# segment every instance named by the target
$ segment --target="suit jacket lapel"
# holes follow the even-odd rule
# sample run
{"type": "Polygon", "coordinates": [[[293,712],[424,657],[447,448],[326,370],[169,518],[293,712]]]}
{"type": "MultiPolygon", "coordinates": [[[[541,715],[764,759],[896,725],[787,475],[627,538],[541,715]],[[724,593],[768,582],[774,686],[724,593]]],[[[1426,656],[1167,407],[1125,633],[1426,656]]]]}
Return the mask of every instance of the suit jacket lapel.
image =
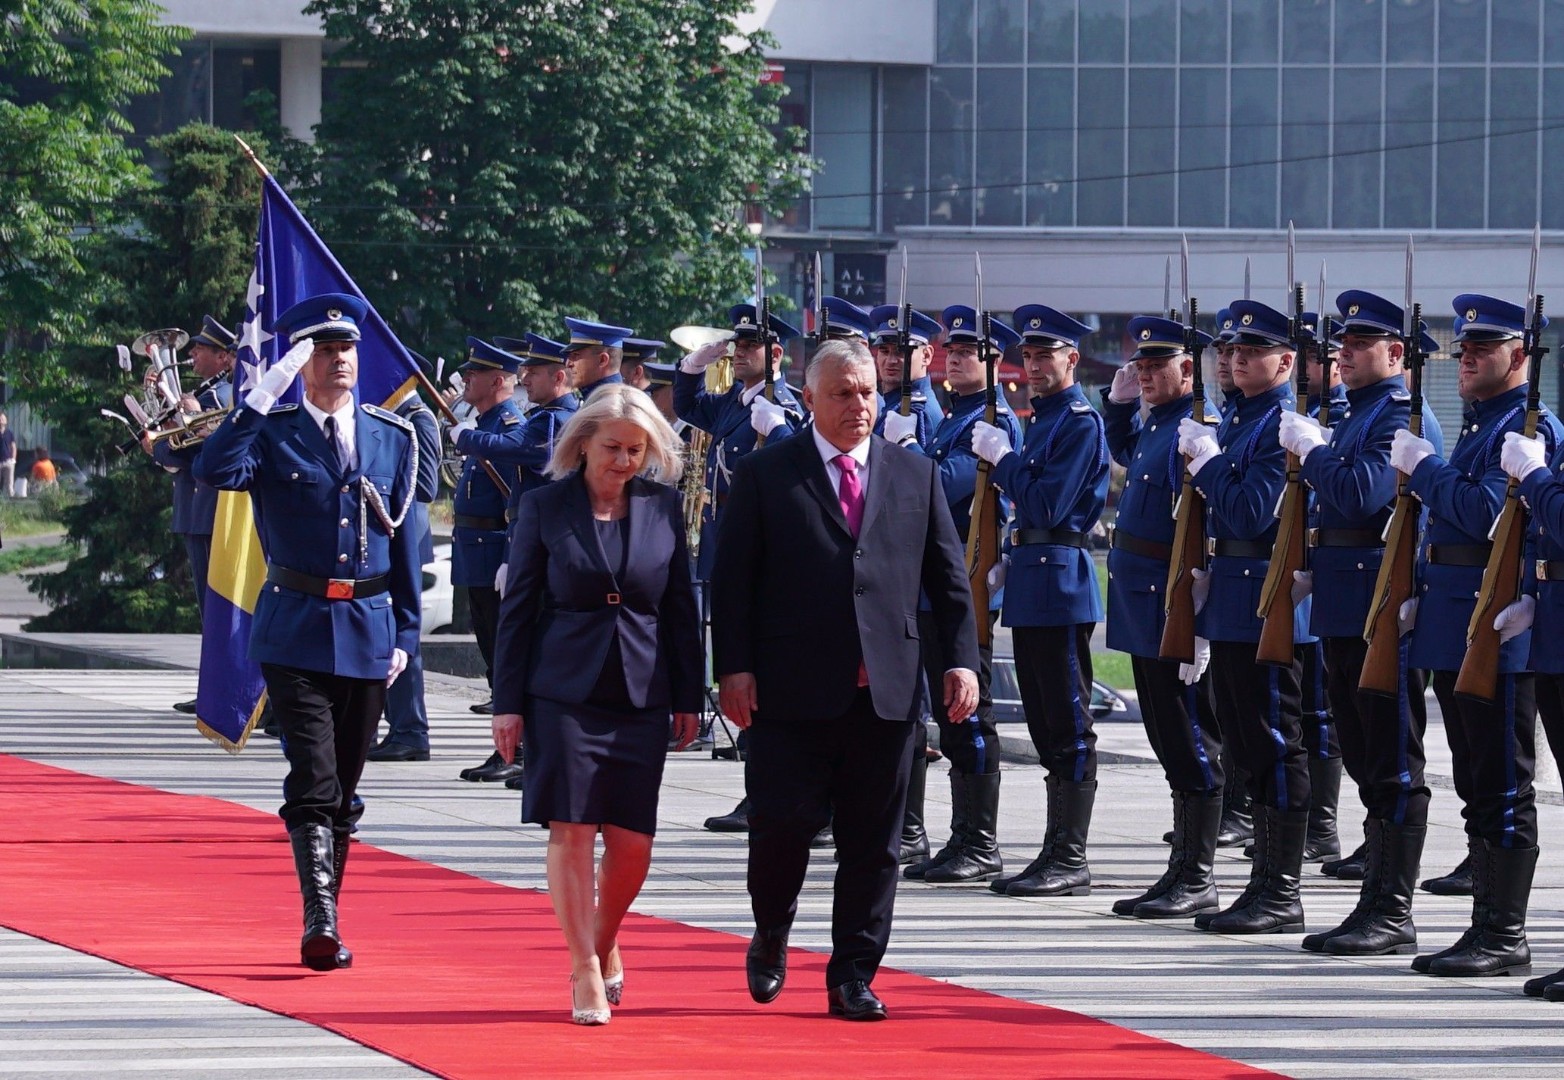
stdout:
{"type": "Polygon", "coordinates": [[[590,500],[583,474],[578,471],[567,483],[566,501],[567,517],[581,547],[597,567],[604,572],[608,572],[606,556],[601,547],[592,515],[590,500]]]}
{"type": "Polygon", "coordinates": [[[866,534],[872,527],[885,502],[886,493],[889,482],[886,472],[885,456],[883,451],[885,444],[881,439],[870,438],[868,461],[869,465],[868,487],[865,493],[865,510],[860,535],[866,534]]]}
{"type": "Polygon", "coordinates": [[[845,532],[852,534],[841,508],[839,495],[833,488],[824,462],[819,453],[812,433],[800,433],[788,441],[789,448],[794,450],[795,461],[808,489],[822,504],[830,518],[845,532]]]}
{"type": "Polygon", "coordinates": [[[640,477],[635,477],[629,483],[629,543],[624,579],[632,579],[640,557],[663,557],[659,554],[649,550],[648,545],[651,524],[650,518],[653,512],[655,489],[650,482],[640,477]]]}

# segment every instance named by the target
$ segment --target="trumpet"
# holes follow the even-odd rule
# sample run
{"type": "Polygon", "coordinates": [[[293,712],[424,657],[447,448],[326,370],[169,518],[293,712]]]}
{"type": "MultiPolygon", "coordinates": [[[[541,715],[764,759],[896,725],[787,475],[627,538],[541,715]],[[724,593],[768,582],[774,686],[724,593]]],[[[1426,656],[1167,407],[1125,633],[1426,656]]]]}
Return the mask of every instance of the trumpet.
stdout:
{"type": "Polygon", "coordinates": [[[154,444],[166,440],[172,449],[180,450],[198,445],[214,432],[227,416],[230,410],[220,408],[207,410],[191,415],[177,413],[179,425],[147,433],[154,444]]]}
{"type": "MultiPolygon", "coordinates": [[[[696,428],[685,448],[685,467],[681,484],[687,544],[692,558],[698,557],[705,510],[713,495],[705,482],[705,460],[712,441],[711,433],[696,428]]],[[[669,335],[675,343],[691,351],[711,342],[732,339],[733,332],[698,326],[676,327],[669,335]]],[[[722,394],[732,389],[733,377],[730,344],[729,353],[706,369],[705,384],[708,392],[722,394]]]]}

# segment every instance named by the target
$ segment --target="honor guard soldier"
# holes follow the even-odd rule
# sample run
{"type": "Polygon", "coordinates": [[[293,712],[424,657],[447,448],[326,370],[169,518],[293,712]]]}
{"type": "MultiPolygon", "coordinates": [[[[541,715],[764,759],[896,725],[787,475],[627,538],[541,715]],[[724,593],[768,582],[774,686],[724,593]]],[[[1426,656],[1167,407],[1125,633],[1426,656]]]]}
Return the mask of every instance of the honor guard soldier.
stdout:
{"type": "Polygon", "coordinates": [[[631,337],[626,337],[621,345],[622,355],[620,373],[625,383],[650,394],[652,387],[652,382],[648,366],[656,361],[659,351],[666,343],[660,340],[631,337]]]}
{"type": "Polygon", "coordinates": [[[575,392],[583,403],[600,386],[624,382],[621,372],[624,341],[634,333],[631,329],[569,317],[563,319],[568,335],[565,351],[565,360],[575,392]]]}
{"type": "MultiPolygon", "coordinates": [[[[1180,422],[1180,450],[1188,459],[1194,486],[1205,499],[1214,554],[1207,572],[1195,571],[1199,635],[1210,643],[1210,674],[1213,696],[1224,742],[1230,742],[1247,769],[1255,815],[1256,847],[1250,880],[1242,895],[1223,912],[1196,915],[1196,927],[1223,933],[1267,933],[1303,929],[1299,882],[1309,807],[1309,777],[1300,728],[1299,665],[1257,664],[1256,653],[1263,621],[1255,614],[1278,528],[1275,511],[1285,483],[1286,453],[1277,439],[1281,413],[1295,408],[1291,379],[1297,359],[1289,341],[1287,316],[1255,301],[1239,300],[1229,306],[1236,332],[1231,352],[1232,374],[1238,396],[1215,431],[1189,417],[1180,422]]],[[[1294,641],[1307,640],[1308,603],[1298,605],[1294,641]]]]}
{"type": "Polygon", "coordinates": [[[820,305],[825,319],[820,328],[819,341],[856,339],[868,343],[875,324],[868,311],[840,297],[826,295],[820,305]]]}
{"type": "Polygon", "coordinates": [[[911,358],[905,386],[909,394],[909,415],[904,419],[899,413],[904,388],[899,328],[900,306],[882,304],[871,311],[870,316],[875,325],[871,338],[880,385],[881,401],[875,433],[907,446],[908,436],[924,451],[930,447],[933,433],[944,417],[928,374],[932,351],[931,341],[941,333],[941,324],[921,312],[912,311],[908,333],[912,346],[911,358]]]}
{"type": "Polygon", "coordinates": [[[219,489],[250,491],[269,569],[255,608],[248,656],[259,663],[282,734],[289,767],[280,814],[289,832],[305,910],[301,960],[313,970],[331,970],[352,964],[338,928],[337,902],[349,850],[348,837],[363,807],[354,808],[354,793],[382,711],[387,685],[399,675],[419,636],[421,574],[415,532],[402,526],[414,500],[417,449],[410,423],[369,403],[355,406],[360,321],[368,308],[362,300],[345,294],[324,294],[301,302],[278,316],[272,332],[292,346],[208,439],[194,465],[197,478],[219,489]],[[302,369],[303,405],[276,404],[302,369]]]}
{"type": "Polygon", "coordinates": [[[1220,414],[1224,416],[1232,408],[1240,394],[1233,379],[1232,368],[1232,356],[1233,342],[1236,335],[1236,321],[1228,307],[1219,310],[1217,318],[1218,331],[1213,340],[1213,351],[1216,357],[1215,370],[1217,384],[1223,398],[1220,414]]]}
{"type": "MultiPolygon", "coordinates": [[[[517,486],[516,468],[490,460],[476,449],[466,455],[453,499],[452,561],[451,578],[453,586],[466,589],[472,628],[485,666],[485,681],[492,691],[494,644],[499,605],[496,577],[506,554],[506,507],[510,492],[498,488],[485,465],[494,468],[509,490],[517,486]]],[[[467,338],[468,358],[459,368],[463,381],[462,400],[472,407],[476,417],[448,428],[447,436],[459,451],[464,433],[499,436],[509,441],[519,441],[523,415],[512,399],[522,359],[475,337],[467,338]]],[[[461,779],[476,781],[502,781],[520,772],[519,764],[507,765],[493,756],[481,766],[461,771],[461,779]]],[[[491,712],[490,702],[471,707],[477,712],[491,712]]]]}
{"type": "MultiPolygon", "coordinates": [[[[973,715],[959,723],[950,723],[942,702],[932,702],[939,725],[941,750],[950,761],[952,810],[949,840],[937,853],[905,869],[904,876],[934,884],[962,884],[992,880],[1004,870],[996,836],[1000,786],[999,745],[991,698],[992,646],[979,646],[979,704],[973,715]]],[[[934,459],[951,516],[964,543],[969,535],[979,460],[972,450],[973,426],[981,419],[986,403],[986,370],[980,347],[981,328],[970,307],[947,308],[945,316],[953,327],[945,338],[947,378],[951,387],[951,415],[939,420],[926,447],[912,440],[911,428],[916,416],[890,418],[907,425],[904,444],[934,459]]],[[[1001,394],[996,404],[996,421],[1014,446],[1021,443],[1021,428],[1001,394]]],[[[1022,339],[1010,327],[992,319],[990,346],[999,355],[1022,339]]],[[[926,757],[914,749],[914,774],[909,792],[909,809],[922,819],[922,802],[913,807],[912,796],[926,776],[926,757]]],[[[924,652],[925,678],[931,686],[940,687],[945,676],[938,656],[924,652]]],[[[939,640],[931,609],[920,605],[919,624],[922,641],[939,640]]],[[[992,527],[1001,531],[1009,517],[1009,505],[1001,498],[992,501],[992,527]]],[[[999,614],[1001,595],[996,589],[990,599],[990,610],[977,615],[993,623],[999,614]]],[[[882,309],[894,318],[898,309],[892,306],[882,309]]]]}
{"type": "MultiPolygon", "coordinates": [[[[1390,455],[1430,514],[1419,562],[1418,595],[1405,604],[1404,622],[1410,625],[1409,664],[1430,670],[1452,752],[1456,790],[1463,800],[1474,897],[1472,924],[1451,948],[1414,957],[1413,970],[1439,975],[1474,976],[1530,972],[1525,915],[1538,853],[1534,780],[1536,707],[1535,679],[1528,667],[1531,639],[1529,629],[1512,633],[1500,648],[1497,701],[1488,702],[1455,694],[1455,681],[1466,651],[1466,630],[1478,597],[1491,546],[1490,533],[1504,500],[1508,477],[1500,462],[1506,433],[1521,431],[1526,409],[1528,364],[1522,341],[1525,314],[1520,307],[1488,296],[1457,296],[1460,395],[1468,404],[1457,443],[1446,461],[1430,440],[1397,431],[1390,455]]],[[[1549,455],[1559,444],[1559,423],[1544,407],[1537,426],[1549,455]]]]}
{"type": "Polygon", "coordinates": [[[673,405],[673,388],[677,369],[676,365],[657,362],[649,362],[644,365],[648,385],[646,391],[651,397],[658,410],[670,424],[685,443],[689,442],[694,429],[678,418],[673,405]]]}
{"type": "MultiPolygon", "coordinates": [[[[171,531],[182,538],[191,568],[199,618],[204,616],[204,603],[212,534],[217,502],[217,490],[195,478],[191,465],[200,450],[200,444],[175,450],[168,439],[153,440],[144,436],[144,446],[149,446],[152,459],[173,475],[173,509],[171,531]]],[[[187,397],[180,409],[188,413],[230,409],[232,405],[231,374],[236,357],[237,337],[210,315],[204,315],[202,329],[189,341],[189,355],[195,375],[207,386],[196,399],[187,397]]],[[[197,711],[195,699],[174,704],[175,710],[192,715],[197,711]]]]}
{"type": "MultiPolygon", "coordinates": [[[[1178,451],[1179,423],[1192,415],[1194,359],[1186,348],[1186,328],[1178,321],[1142,315],[1129,321],[1127,330],[1138,349],[1103,391],[1107,445],[1113,457],[1128,473],[1119,500],[1108,565],[1107,645],[1130,655],[1135,686],[1148,736],[1167,777],[1173,800],[1172,850],[1165,874],[1143,893],[1114,902],[1113,913],[1151,919],[1184,918],[1219,908],[1213,864],[1224,804],[1223,746],[1202,661],[1189,664],[1160,659],[1177,503],[1183,484],[1184,460],[1178,451]]],[[[1208,661],[1210,646],[1196,642],[1208,661]]]]}
{"type": "MultiPolygon", "coordinates": [[[[979,421],[974,424],[973,451],[992,466],[992,481],[1014,506],[1015,527],[1008,536],[1008,553],[990,588],[1005,587],[1002,624],[1012,629],[1016,672],[1029,732],[1047,774],[1047,826],[1040,854],[1017,876],[994,879],[989,888],[1013,896],[1084,895],[1091,889],[1086,847],[1097,786],[1095,736],[1089,705],[1092,684],[1091,635],[1103,612],[1089,538],[1105,507],[1110,467],[1102,419],[1076,382],[1079,342],[1091,328],[1037,305],[1031,310],[1049,311],[1043,326],[1032,328],[1019,346],[1034,410],[1020,447],[1014,450],[1005,429],[979,421]]],[[[946,313],[951,330],[962,330],[968,317],[946,313]]]]}
{"type": "MultiPolygon", "coordinates": [[[[1337,303],[1345,316],[1337,365],[1346,399],[1342,408],[1329,411],[1329,422],[1288,411],[1281,416],[1280,441],[1300,461],[1302,478],[1315,492],[1308,570],[1300,574],[1300,585],[1312,593],[1311,632],[1319,638],[1332,728],[1312,740],[1305,729],[1312,797],[1317,802],[1338,792],[1342,765],[1356,783],[1367,815],[1360,868],[1348,875],[1363,879],[1358,905],[1340,926],[1304,937],[1303,949],[1337,955],[1374,955],[1415,951],[1416,933],[1411,918],[1411,901],[1425,836],[1430,792],[1424,778],[1423,738],[1426,722],[1423,673],[1400,658],[1395,695],[1358,689],[1368,647],[1363,636],[1385,547],[1385,532],[1401,479],[1389,460],[1394,433],[1407,426],[1412,404],[1405,377],[1402,308],[1371,293],[1344,292],[1337,303]]],[[[1444,444],[1437,424],[1426,412],[1424,431],[1436,448],[1444,444]]],[[[1305,721],[1316,722],[1308,710],[1309,691],[1305,686],[1305,721]]]]}

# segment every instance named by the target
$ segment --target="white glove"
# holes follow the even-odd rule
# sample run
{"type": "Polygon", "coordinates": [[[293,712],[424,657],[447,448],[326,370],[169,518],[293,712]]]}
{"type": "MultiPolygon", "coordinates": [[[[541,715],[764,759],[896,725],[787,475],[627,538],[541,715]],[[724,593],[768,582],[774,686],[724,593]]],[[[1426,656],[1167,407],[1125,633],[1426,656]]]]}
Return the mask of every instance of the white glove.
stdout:
{"type": "Polygon", "coordinates": [[[1117,369],[1113,377],[1108,396],[1109,401],[1116,404],[1130,404],[1140,397],[1138,375],[1133,361],[1129,361],[1117,369]]]}
{"type": "Polygon", "coordinates": [[[1414,435],[1407,429],[1399,429],[1394,436],[1390,452],[1390,461],[1392,466],[1404,474],[1410,475],[1424,459],[1434,455],[1434,445],[1427,440],[1414,435]]]}
{"type": "Polygon", "coordinates": [[[973,425],[971,442],[974,454],[991,465],[997,465],[1004,456],[1012,451],[1008,433],[1003,429],[980,420],[973,425]]]}
{"type": "Polygon", "coordinates": [[[884,437],[889,440],[899,445],[903,444],[908,440],[915,440],[916,436],[918,417],[914,415],[903,416],[898,412],[891,412],[886,415],[884,427],[884,437]]]}
{"type": "Polygon", "coordinates": [[[986,576],[987,586],[991,594],[1000,590],[1006,582],[1010,559],[1009,555],[1003,555],[990,569],[986,576]]]}
{"type": "Polygon", "coordinates": [[[463,433],[476,429],[477,421],[470,417],[450,426],[446,430],[447,437],[452,446],[460,450],[460,438],[463,433]]]}
{"type": "Polygon", "coordinates": [[[1291,601],[1294,608],[1298,607],[1302,602],[1312,594],[1313,583],[1311,571],[1293,571],[1294,582],[1291,588],[1291,601]]]}
{"type": "Polygon", "coordinates": [[[1315,420],[1307,416],[1288,411],[1282,413],[1280,419],[1279,440],[1283,447],[1302,461],[1311,451],[1327,444],[1328,438],[1320,424],[1315,420]]]}
{"type": "Polygon", "coordinates": [[[1546,468],[1546,450],[1542,435],[1535,435],[1530,439],[1517,432],[1507,432],[1504,437],[1500,460],[1501,466],[1506,473],[1517,481],[1522,481],[1533,471],[1546,468]]]}
{"type": "Polygon", "coordinates": [[[257,385],[248,392],[244,400],[245,406],[264,416],[268,414],[279,398],[289,389],[302,366],[310,359],[314,349],[313,339],[305,338],[297,343],[277,362],[271,365],[261,377],[257,385]]]}
{"type": "Polygon", "coordinates": [[[768,436],[778,427],[786,424],[786,414],[784,408],[758,394],[750,406],[750,422],[755,431],[762,436],[768,436]]]}
{"type": "MultiPolygon", "coordinates": [[[[1332,428],[1323,426],[1319,426],[1319,432],[1326,445],[1330,445],[1333,441],[1334,433],[1332,428]]],[[[1316,419],[1315,424],[1319,423],[1316,419]]]]}
{"type": "Polygon", "coordinates": [[[1414,597],[1403,602],[1398,611],[1398,619],[1399,635],[1404,636],[1414,628],[1419,604],[1419,600],[1414,597]]]}
{"type": "Polygon", "coordinates": [[[1531,628],[1534,621],[1536,602],[1533,596],[1523,594],[1514,602],[1503,608],[1493,623],[1494,629],[1499,632],[1500,644],[1505,643],[1531,628]]]}
{"type": "Polygon", "coordinates": [[[408,654],[402,648],[394,648],[386,683],[387,688],[391,686],[405,669],[408,663],[408,654]]]}
{"type": "Polygon", "coordinates": [[[1208,462],[1221,453],[1220,447],[1211,428],[1196,421],[1191,417],[1186,417],[1179,422],[1179,451],[1190,459],[1189,467],[1191,475],[1197,474],[1208,462]]]}
{"type": "Polygon", "coordinates": [[[508,569],[508,564],[502,563],[497,569],[494,581],[494,587],[497,593],[503,598],[505,591],[508,569]]]}
{"type": "Polygon", "coordinates": [[[1195,641],[1195,654],[1193,663],[1180,663],[1178,675],[1181,681],[1187,685],[1193,685],[1199,681],[1209,665],[1211,654],[1210,643],[1207,639],[1196,636],[1195,641]]]}
{"type": "Polygon", "coordinates": [[[1198,568],[1192,568],[1190,572],[1193,578],[1191,593],[1195,611],[1197,615],[1202,611],[1208,600],[1211,586],[1209,571],[1198,568]]]}
{"type": "Polygon", "coordinates": [[[726,354],[729,343],[727,339],[707,343],[684,357],[680,364],[680,370],[687,374],[699,374],[726,354]]]}

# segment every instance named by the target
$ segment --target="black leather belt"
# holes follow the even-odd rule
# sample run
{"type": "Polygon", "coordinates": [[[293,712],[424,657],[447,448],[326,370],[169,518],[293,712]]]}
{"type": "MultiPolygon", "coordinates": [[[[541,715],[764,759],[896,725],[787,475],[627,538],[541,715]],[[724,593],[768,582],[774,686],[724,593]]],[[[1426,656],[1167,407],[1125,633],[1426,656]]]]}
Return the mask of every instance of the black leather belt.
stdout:
{"type": "Polygon", "coordinates": [[[1564,560],[1535,560],[1535,575],[1538,581],[1564,581],[1564,560]]]}
{"type": "Polygon", "coordinates": [[[1428,548],[1428,560],[1429,564],[1465,567],[1486,567],[1491,550],[1491,544],[1464,544],[1460,545],[1442,544],[1437,545],[1431,544],[1428,548]]]}
{"type": "Polygon", "coordinates": [[[1315,547],[1356,548],[1378,548],[1386,546],[1381,532],[1371,529],[1339,529],[1318,528],[1310,530],[1310,545],[1315,547]]]}
{"type": "Polygon", "coordinates": [[[389,574],[365,579],[333,579],[316,577],[274,565],[268,567],[267,580],[273,584],[310,595],[333,600],[361,599],[385,593],[389,590],[389,574]]]}
{"type": "Polygon", "coordinates": [[[466,528],[483,531],[503,531],[506,527],[506,521],[504,517],[496,518],[456,514],[453,521],[455,527],[466,528]]]}
{"type": "Polygon", "coordinates": [[[1088,535],[1082,532],[1058,529],[1030,529],[1016,528],[1011,530],[1010,537],[1012,546],[1047,544],[1087,548],[1089,544],[1088,535]]]}
{"type": "Polygon", "coordinates": [[[1218,557],[1269,559],[1271,555],[1274,545],[1268,542],[1216,539],[1211,541],[1211,554],[1218,557]]]}
{"type": "Polygon", "coordinates": [[[1116,528],[1111,531],[1111,547],[1133,554],[1165,562],[1171,560],[1172,548],[1170,544],[1146,540],[1126,533],[1116,528]]]}

